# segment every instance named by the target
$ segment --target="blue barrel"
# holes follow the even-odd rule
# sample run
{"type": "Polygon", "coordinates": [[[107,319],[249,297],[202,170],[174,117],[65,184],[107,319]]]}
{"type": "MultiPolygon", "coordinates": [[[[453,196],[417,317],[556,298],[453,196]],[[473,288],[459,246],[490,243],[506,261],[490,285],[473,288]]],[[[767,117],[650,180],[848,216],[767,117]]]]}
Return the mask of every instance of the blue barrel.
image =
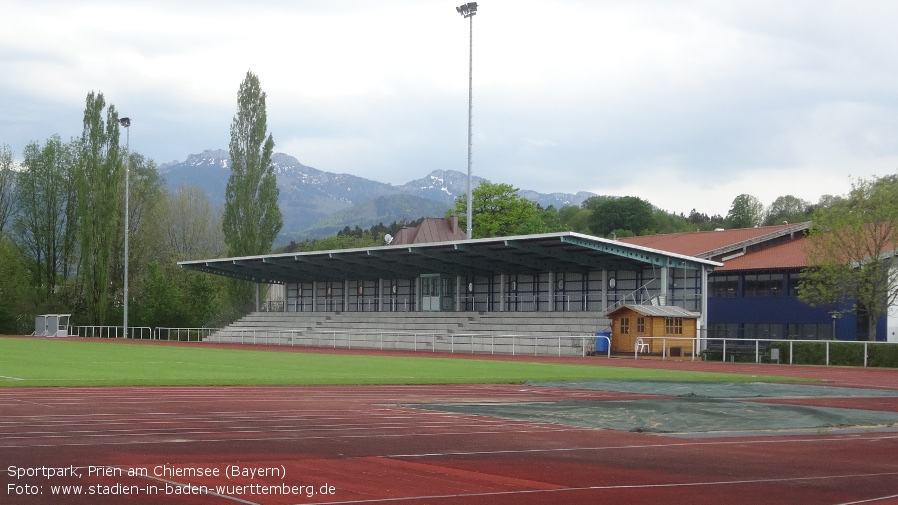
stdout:
{"type": "Polygon", "coordinates": [[[607,353],[609,349],[609,345],[610,341],[611,333],[610,331],[605,331],[601,332],[596,332],[595,335],[597,336],[596,341],[596,352],[607,353]],[[603,337],[608,337],[607,339],[603,337]]]}

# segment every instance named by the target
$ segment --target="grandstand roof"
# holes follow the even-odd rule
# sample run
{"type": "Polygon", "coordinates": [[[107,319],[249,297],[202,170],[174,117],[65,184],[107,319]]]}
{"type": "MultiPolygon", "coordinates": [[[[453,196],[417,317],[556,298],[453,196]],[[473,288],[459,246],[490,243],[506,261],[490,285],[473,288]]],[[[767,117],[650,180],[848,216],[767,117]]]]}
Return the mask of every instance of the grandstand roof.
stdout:
{"type": "Polygon", "coordinates": [[[599,270],[633,270],[648,266],[662,266],[692,269],[712,268],[722,266],[719,262],[617,241],[569,232],[559,233],[401,245],[393,245],[365,248],[213,259],[178,262],[182,268],[262,283],[359,280],[385,278],[412,278],[425,274],[438,273],[448,275],[481,275],[599,270]]]}

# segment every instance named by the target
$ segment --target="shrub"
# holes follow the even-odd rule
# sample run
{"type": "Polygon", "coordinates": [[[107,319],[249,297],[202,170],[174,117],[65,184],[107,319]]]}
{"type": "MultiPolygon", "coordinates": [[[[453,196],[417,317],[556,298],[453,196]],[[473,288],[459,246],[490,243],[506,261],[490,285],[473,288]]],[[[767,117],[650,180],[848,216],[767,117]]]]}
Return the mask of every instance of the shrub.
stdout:
{"type": "MultiPolygon", "coordinates": [[[[829,345],[829,364],[837,366],[864,366],[864,344],[860,342],[849,342],[831,341],[829,345]]],[[[791,346],[793,353],[791,364],[827,365],[826,353],[827,342],[812,342],[792,341],[791,346]]],[[[870,342],[867,346],[868,359],[867,366],[872,367],[898,367],[898,345],[870,342]]],[[[771,348],[776,348],[780,350],[780,363],[790,363],[790,342],[775,342],[770,345],[771,348]]]]}

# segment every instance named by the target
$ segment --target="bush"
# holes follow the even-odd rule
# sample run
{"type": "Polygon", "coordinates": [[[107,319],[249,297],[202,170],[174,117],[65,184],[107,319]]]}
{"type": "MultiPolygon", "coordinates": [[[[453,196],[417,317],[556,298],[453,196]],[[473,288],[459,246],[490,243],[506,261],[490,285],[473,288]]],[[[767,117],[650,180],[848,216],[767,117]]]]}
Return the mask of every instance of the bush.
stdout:
{"type": "MultiPolygon", "coordinates": [[[[864,344],[860,342],[849,342],[831,341],[829,345],[829,365],[840,366],[864,366],[864,344]]],[[[794,354],[791,360],[792,364],[826,365],[826,342],[809,342],[795,341],[791,343],[794,354]]],[[[872,367],[891,367],[898,368],[898,345],[870,342],[867,346],[868,357],[867,366],[872,367]]],[[[789,364],[790,360],[789,352],[790,348],[790,342],[775,342],[770,345],[771,348],[776,348],[780,350],[780,362],[789,364]]]]}
{"type": "MultiPolygon", "coordinates": [[[[749,363],[755,363],[755,352],[753,348],[750,352],[744,351],[733,351],[728,349],[726,357],[728,362],[749,363]]],[[[722,361],[723,355],[722,350],[706,350],[701,353],[703,361],[722,361]]],[[[765,361],[765,355],[763,351],[761,351],[761,359],[765,361]]]]}
{"type": "Polygon", "coordinates": [[[868,366],[873,367],[886,367],[893,368],[898,367],[898,344],[871,343],[868,349],[868,366]]]}

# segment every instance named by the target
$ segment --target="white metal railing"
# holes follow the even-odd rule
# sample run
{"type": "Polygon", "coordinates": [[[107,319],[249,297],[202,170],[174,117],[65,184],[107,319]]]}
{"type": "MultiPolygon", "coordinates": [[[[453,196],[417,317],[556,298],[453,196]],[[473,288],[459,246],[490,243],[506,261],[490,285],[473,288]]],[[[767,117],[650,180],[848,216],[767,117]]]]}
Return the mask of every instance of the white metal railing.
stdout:
{"type": "Polygon", "coordinates": [[[215,333],[222,330],[218,328],[191,328],[169,327],[158,327],[153,330],[154,339],[159,340],[194,341],[202,341],[211,336],[215,333]]]}
{"type": "MultiPolygon", "coordinates": [[[[216,342],[249,345],[274,345],[391,350],[402,350],[478,354],[585,356],[595,351],[596,338],[608,338],[580,335],[546,336],[465,333],[450,334],[434,332],[361,331],[352,329],[319,331],[308,334],[300,331],[291,331],[256,329],[227,329],[215,335],[216,342]]],[[[607,352],[610,358],[610,345],[607,352]]]]}
{"type": "MultiPolygon", "coordinates": [[[[762,339],[737,338],[699,337],[694,340],[691,356],[693,360],[705,353],[712,351],[721,353],[721,361],[727,361],[728,356],[732,361],[737,355],[751,355],[756,363],[761,363],[763,358],[767,356],[771,343],[789,343],[788,364],[794,364],[796,343],[819,343],[824,345],[825,353],[824,364],[829,367],[831,359],[830,353],[832,344],[862,346],[863,367],[868,367],[869,349],[869,344],[884,345],[898,345],[898,343],[886,342],[827,340],[762,339]]],[[[641,337],[644,341],[661,342],[661,356],[663,360],[669,357],[671,348],[684,347],[681,345],[668,346],[669,342],[681,343],[690,338],[681,336],[668,336],[666,337],[641,337]]],[[[634,346],[634,359],[638,358],[640,353],[634,346]]]]}
{"type": "Polygon", "coordinates": [[[99,325],[88,325],[84,326],[69,326],[68,333],[71,336],[98,338],[122,338],[124,335],[124,331],[122,326],[99,325]]]}
{"type": "MultiPolygon", "coordinates": [[[[129,327],[127,332],[130,339],[170,340],[204,342],[215,336],[217,342],[253,345],[276,345],[345,348],[387,349],[457,353],[486,354],[581,356],[596,353],[598,339],[604,339],[607,344],[607,357],[611,357],[611,338],[604,335],[555,335],[549,336],[479,333],[412,332],[390,331],[369,331],[353,329],[318,331],[310,333],[296,330],[196,328],[161,327],[129,327]]],[[[666,336],[662,337],[639,337],[644,341],[660,343],[661,359],[671,358],[671,350],[684,347],[684,340],[692,343],[690,352],[692,361],[710,351],[721,353],[721,362],[749,353],[758,364],[767,356],[771,343],[789,343],[788,363],[793,365],[795,354],[795,343],[824,343],[826,365],[830,365],[830,351],[833,344],[862,346],[863,366],[868,367],[869,345],[898,345],[898,343],[861,341],[772,339],[666,336]]],[[[123,338],[124,332],[121,326],[92,325],[88,326],[68,326],[69,336],[96,338],[123,338]]],[[[640,351],[634,346],[634,359],[639,359],[640,351]]],[[[652,354],[657,355],[656,347],[652,354]]]]}

